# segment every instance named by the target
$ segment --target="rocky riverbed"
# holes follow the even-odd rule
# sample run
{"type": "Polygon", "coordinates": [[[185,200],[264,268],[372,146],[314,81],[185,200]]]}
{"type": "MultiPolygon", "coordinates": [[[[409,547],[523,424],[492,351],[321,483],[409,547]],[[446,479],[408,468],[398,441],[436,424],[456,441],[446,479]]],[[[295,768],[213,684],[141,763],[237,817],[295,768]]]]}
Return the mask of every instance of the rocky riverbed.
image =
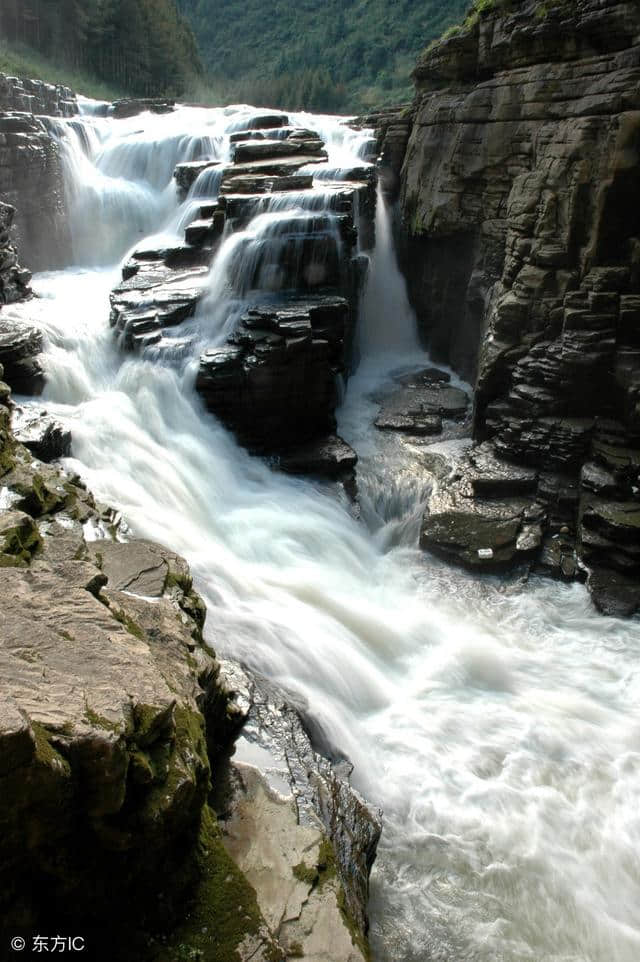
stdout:
{"type": "Polygon", "coordinates": [[[374,955],[381,960],[551,958],[562,932],[562,959],[634,960],[633,918],[610,901],[619,890],[634,905],[626,834],[607,835],[610,813],[625,827],[635,789],[628,725],[638,590],[638,442],[636,428],[636,224],[628,198],[637,169],[637,12],[631,3],[532,6],[526,0],[476,17],[420,59],[415,103],[352,122],[251,108],[207,111],[158,100],[88,106],[65,91],[32,91],[27,83],[7,81],[4,164],[14,185],[22,149],[49,180],[61,262],[74,268],[33,278],[18,265],[53,267],[35,207],[0,208],[2,409],[0,612],[6,626],[2,740],[6,743],[4,914],[26,927],[77,918],[114,933],[106,957],[154,958],[351,960],[367,957],[369,877],[380,833],[379,803],[387,810],[371,901],[374,955]],[[606,620],[597,616],[580,582],[585,580],[606,620]],[[395,257],[403,262],[414,314],[395,257]],[[624,914],[624,931],[603,921],[624,914]]]}
{"type": "MultiPolygon", "coordinates": [[[[0,498],[0,600],[2,683],[0,698],[0,823],[3,841],[1,915],[5,926],[25,931],[82,926],[92,958],[248,960],[302,958],[318,962],[330,958],[353,962],[368,957],[368,881],[380,832],[380,816],[349,786],[349,765],[337,768],[314,751],[298,711],[278,688],[230,661],[221,663],[203,638],[206,611],[184,559],[158,543],[134,538],[119,512],[97,502],[78,477],[54,463],[71,452],[71,432],[43,408],[13,404],[11,389],[33,397],[44,389],[43,332],[19,314],[0,318],[0,498]]],[[[178,323],[194,310],[184,291],[176,300],[171,287],[195,261],[210,262],[218,206],[203,229],[184,250],[135,254],[123,273],[129,280],[114,295],[114,324],[119,320],[127,349],[136,346],[138,317],[126,299],[149,290],[157,316],[160,304],[171,304],[169,323],[178,323]]],[[[12,233],[13,209],[3,203],[0,245],[2,295],[6,305],[30,298],[30,274],[19,266],[12,233]]],[[[319,299],[289,312],[289,326],[330,323],[333,301],[319,299]]],[[[29,114],[4,113],[0,120],[39,142],[46,128],[29,114]]],[[[42,88],[46,99],[21,104],[22,88],[13,85],[9,104],[55,111],[52,89],[42,88]]],[[[59,147],[49,139],[46,151],[58,157],[59,147]]],[[[346,300],[337,300],[338,311],[348,311],[346,300]]]]}

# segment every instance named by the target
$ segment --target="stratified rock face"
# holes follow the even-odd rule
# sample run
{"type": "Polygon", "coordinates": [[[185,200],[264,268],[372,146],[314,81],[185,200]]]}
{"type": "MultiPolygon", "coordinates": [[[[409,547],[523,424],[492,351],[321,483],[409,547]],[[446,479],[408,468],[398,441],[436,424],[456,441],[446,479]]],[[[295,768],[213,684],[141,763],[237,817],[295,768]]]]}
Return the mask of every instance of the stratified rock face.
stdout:
{"type": "Polygon", "coordinates": [[[255,308],[244,315],[227,346],[209,350],[202,356],[196,387],[211,410],[233,429],[249,448],[274,453],[335,430],[334,410],[337,403],[335,373],[343,368],[345,339],[349,335],[351,319],[350,306],[346,299],[326,296],[272,307],[255,308]]]}
{"type": "Polygon", "coordinates": [[[327,160],[323,142],[315,132],[290,126],[285,114],[254,116],[248,129],[232,134],[233,163],[205,160],[177,165],[175,179],[183,199],[192,193],[203,173],[217,182],[218,200],[203,200],[193,222],[186,228],[184,244],[169,250],[137,250],[123,270],[123,282],[112,294],[111,322],[126,349],[149,350],[149,357],[201,355],[196,387],[208,407],[251,451],[285,456],[286,470],[305,469],[333,478],[340,474],[351,475],[353,451],[346,457],[335,437],[336,377],[348,368],[355,315],[367,260],[357,253],[358,225],[362,249],[372,245],[375,187],[370,168],[362,167],[356,179],[323,184],[323,194],[313,192],[309,166],[327,160]],[[220,305],[205,299],[216,271],[225,271],[219,300],[228,306],[229,321],[220,317],[220,305]],[[206,310],[218,311],[216,323],[230,332],[221,345],[214,324],[206,318],[206,310]],[[209,323],[213,345],[209,348],[202,335],[209,323]],[[320,444],[314,452],[297,450],[306,443],[320,444]]]}
{"type": "Polygon", "coordinates": [[[640,7],[634,2],[603,3],[597,0],[543,4],[520,0],[507,9],[490,12],[423,55],[415,71],[417,93],[414,124],[403,167],[401,203],[406,232],[404,261],[421,328],[435,358],[449,361],[468,378],[476,376],[475,437],[491,440],[496,457],[530,465],[540,472],[543,532],[566,527],[589,571],[609,572],[590,579],[598,603],[607,610],[632,610],[640,599],[618,605],[607,602],[604,586],[640,578],[638,462],[640,458],[640,132],[640,7]],[[574,492],[558,500],[558,491],[574,492]]]}
{"type": "Polygon", "coordinates": [[[69,227],[65,220],[64,183],[58,145],[49,133],[43,121],[34,114],[0,110],[0,197],[16,209],[11,238],[19,250],[22,262],[32,270],[51,269],[65,264],[70,247],[69,227]]]}
{"type": "Polygon", "coordinates": [[[13,303],[21,300],[30,293],[29,284],[31,277],[30,272],[22,269],[18,263],[18,255],[10,233],[13,224],[15,212],[14,208],[7,204],[0,202],[0,305],[13,303]]]}
{"type": "Polygon", "coordinates": [[[20,111],[36,114],[59,117],[70,117],[78,113],[78,107],[75,93],[65,86],[48,84],[38,80],[10,77],[0,73],[0,110],[20,111]]]}

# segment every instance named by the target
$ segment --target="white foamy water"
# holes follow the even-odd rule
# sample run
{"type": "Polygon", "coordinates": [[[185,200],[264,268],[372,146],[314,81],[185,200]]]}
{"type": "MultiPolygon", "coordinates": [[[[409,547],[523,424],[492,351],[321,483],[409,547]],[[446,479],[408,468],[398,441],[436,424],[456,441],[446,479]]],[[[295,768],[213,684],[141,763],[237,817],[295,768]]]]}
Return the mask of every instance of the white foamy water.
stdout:
{"type": "MultiPolygon", "coordinates": [[[[38,276],[35,286],[42,300],[20,307],[47,330],[47,407],[69,422],[73,431],[73,465],[99,497],[120,507],[136,532],[163,542],[187,556],[209,608],[207,638],[217,650],[246,662],[304,698],[327,742],[354,762],[354,784],[385,811],[384,832],[372,881],[372,944],[377,962],[636,962],[640,957],[640,670],[640,625],[597,616],[582,586],[471,577],[423,554],[414,545],[427,478],[370,427],[376,409],[369,396],[395,370],[426,361],[415,340],[414,323],[395,261],[388,216],[378,208],[378,242],[360,322],[360,369],[349,382],[340,427],[362,453],[359,477],[364,522],[354,521],[347,507],[324,486],[281,476],[245,453],[195,398],[190,370],[120,354],[108,326],[108,292],[119,279],[118,263],[141,232],[161,233],[182,218],[171,183],[172,165],[181,160],[226,156],[226,134],[252,113],[250,108],[215,110],[182,109],[170,116],[111,121],[86,109],[88,116],[67,126],[67,160],[77,262],[88,266],[38,276]]],[[[300,115],[295,122],[318,129],[329,142],[328,170],[356,165],[365,135],[350,133],[334,119],[300,115]]],[[[260,244],[277,243],[283,211],[275,204],[228,244],[243,246],[254,261],[260,244]]],[[[246,292],[229,248],[223,244],[209,287],[241,305],[246,292]]],[[[210,311],[197,324],[217,324],[210,311]]],[[[304,201],[297,217],[317,208],[304,201]]]]}

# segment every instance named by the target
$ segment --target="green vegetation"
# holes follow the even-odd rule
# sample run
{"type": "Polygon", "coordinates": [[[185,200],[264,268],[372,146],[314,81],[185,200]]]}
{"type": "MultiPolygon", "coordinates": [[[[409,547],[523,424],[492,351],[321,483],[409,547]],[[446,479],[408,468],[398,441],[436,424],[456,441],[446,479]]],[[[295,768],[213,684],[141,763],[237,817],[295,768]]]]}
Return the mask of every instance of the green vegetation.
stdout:
{"type": "Polygon", "coordinates": [[[190,93],[193,100],[215,102],[248,102],[263,106],[334,111],[358,111],[410,99],[413,95],[410,77],[418,53],[430,39],[440,36],[447,27],[463,17],[469,0],[288,0],[178,0],[178,5],[191,24],[199,44],[210,88],[196,85],[190,93]]]}
{"type": "MultiPolygon", "coordinates": [[[[188,962],[240,962],[238,948],[247,936],[255,938],[259,943],[264,925],[253,889],[225,850],[214,814],[205,806],[203,813],[196,854],[198,881],[182,920],[167,941],[166,948],[160,953],[159,962],[168,958],[188,962]]],[[[267,958],[271,954],[269,945],[264,945],[264,954],[267,958]]],[[[274,962],[281,956],[273,952],[274,962]]]]}
{"type": "Polygon", "coordinates": [[[157,95],[180,95],[201,71],[201,67],[193,34],[176,7],[175,0],[4,0],[0,6],[0,36],[4,37],[0,50],[0,68],[19,75],[38,76],[50,82],[63,82],[83,92],[112,97],[114,92],[121,91],[140,96],[157,95]]]}
{"type": "MultiPolygon", "coordinates": [[[[421,48],[463,18],[469,0],[243,0],[92,0],[2,0],[0,7],[0,72],[60,83],[89,96],[110,101],[125,96],[177,96],[192,102],[215,104],[247,102],[263,106],[353,113],[412,98],[410,75],[421,48]]],[[[495,0],[476,0],[476,6],[491,4],[495,0]]]]}
{"type": "Polygon", "coordinates": [[[328,839],[324,839],[320,845],[316,865],[309,866],[303,861],[294,866],[292,872],[297,879],[313,888],[321,888],[325,884],[331,882],[335,884],[338,907],[344,924],[349,932],[353,944],[357,946],[366,960],[370,960],[370,947],[368,941],[359,930],[352,917],[348,907],[344,889],[338,875],[335,853],[332,844],[328,839]]]}
{"type": "Polygon", "coordinates": [[[5,38],[0,38],[0,72],[10,76],[40,79],[52,84],[61,84],[92,98],[111,101],[125,96],[126,92],[121,88],[101,81],[87,71],[60,64],[51,60],[24,44],[8,44],[5,38]]]}

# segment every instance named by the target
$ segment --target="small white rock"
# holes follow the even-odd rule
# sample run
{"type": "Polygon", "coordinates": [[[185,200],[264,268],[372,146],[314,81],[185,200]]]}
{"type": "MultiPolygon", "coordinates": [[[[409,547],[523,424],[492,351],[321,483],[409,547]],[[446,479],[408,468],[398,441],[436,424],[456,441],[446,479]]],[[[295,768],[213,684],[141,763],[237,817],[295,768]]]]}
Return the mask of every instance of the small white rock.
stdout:
{"type": "Polygon", "coordinates": [[[478,550],[478,557],[482,559],[492,559],[494,554],[493,549],[489,548],[482,548],[478,550]]]}

